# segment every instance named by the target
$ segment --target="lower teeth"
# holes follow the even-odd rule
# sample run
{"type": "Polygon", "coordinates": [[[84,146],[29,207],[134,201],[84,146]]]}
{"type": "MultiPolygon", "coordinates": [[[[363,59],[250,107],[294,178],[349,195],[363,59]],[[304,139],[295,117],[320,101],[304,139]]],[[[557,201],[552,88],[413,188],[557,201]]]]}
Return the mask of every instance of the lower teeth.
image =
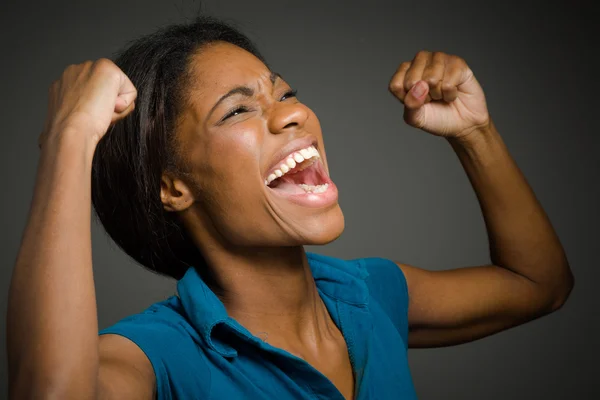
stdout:
{"type": "Polygon", "coordinates": [[[328,183],[327,183],[320,185],[315,185],[301,184],[297,185],[299,186],[308,193],[322,193],[326,191],[328,187],[328,183]]]}

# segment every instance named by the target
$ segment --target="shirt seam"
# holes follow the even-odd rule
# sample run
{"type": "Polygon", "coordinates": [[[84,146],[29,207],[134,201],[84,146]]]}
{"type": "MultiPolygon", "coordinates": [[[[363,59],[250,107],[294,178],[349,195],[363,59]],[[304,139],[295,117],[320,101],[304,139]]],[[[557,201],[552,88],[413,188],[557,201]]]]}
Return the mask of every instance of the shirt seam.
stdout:
{"type": "MultiPolygon", "coordinates": [[[[320,288],[323,292],[325,294],[329,297],[335,300],[337,300],[345,303],[351,305],[359,307],[366,307],[368,304],[368,300],[363,301],[359,302],[352,301],[345,299],[339,298],[339,297],[332,294],[327,290],[320,288]]],[[[332,265],[313,259],[312,260],[313,262],[321,265],[322,266],[329,267],[332,265]]],[[[358,277],[349,273],[347,273],[357,279],[362,279],[358,277]]],[[[361,260],[354,260],[356,261],[361,262],[361,260]]],[[[348,261],[351,262],[353,261],[348,261]]]]}
{"type": "MultiPolygon", "coordinates": [[[[117,334],[131,340],[145,353],[149,360],[159,359],[163,365],[160,367],[162,376],[164,365],[164,359],[160,356],[160,352],[156,351],[152,346],[146,349],[141,347],[138,343],[126,335],[126,330],[124,331],[118,328],[117,323],[99,331],[105,334],[117,334]],[[150,357],[152,354],[152,359],[150,357]]],[[[182,321],[173,322],[159,317],[160,322],[174,329],[181,328],[183,331],[196,346],[199,347],[199,353],[204,350],[202,346],[195,341],[193,337],[189,334],[182,321]]],[[[144,322],[143,319],[144,316],[153,315],[153,313],[149,311],[144,311],[141,313],[132,315],[118,322],[124,323],[131,322],[140,322],[146,326],[150,326],[150,323],[144,322]]],[[[204,357],[205,356],[200,356],[207,367],[208,375],[208,383],[207,388],[208,398],[212,399],[212,374],[211,369],[204,357]]],[[[154,362],[150,361],[156,375],[156,370],[154,362]]],[[[157,386],[157,400],[162,398],[165,396],[158,396],[158,384],[157,386]]],[[[172,398],[171,393],[169,393],[169,398],[172,398]]]]}

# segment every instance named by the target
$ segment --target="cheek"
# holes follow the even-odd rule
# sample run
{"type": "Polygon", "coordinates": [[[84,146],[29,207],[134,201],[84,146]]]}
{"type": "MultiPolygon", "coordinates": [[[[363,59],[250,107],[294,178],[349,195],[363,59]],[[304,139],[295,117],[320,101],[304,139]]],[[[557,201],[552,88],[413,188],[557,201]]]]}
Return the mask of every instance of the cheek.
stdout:
{"type": "Polygon", "coordinates": [[[225,145],[231,148],[231,153],[246,156],[243,158],[251,158],[258,168],[258,161],[262,146],[263,136],[260,124],[256,122],[251,124],[241,124],[230,132],[227,138],[227,142],[225,145]]]}
{"type": "Polygon", "coordinates": [[[230,129],[220,131],[213,136],[210,144],[206,148],[206,163],[212,172],[209,177],[209,185],[221,194],[223,204],[237,204],[245,197],[257,192],[262,188],[258,185],[261,181],[259,166],[259,158],[262,145],[262,136],[259,124],[250,122],[233,125],[230,129]]]}
{"type": "Polygon", "coordinates": [[[210,140],[206,141],[204,151],[206,159],[213,169],[220,171],[222,175],[228,175],[235,172],[237,168],[251,168],[253,163],[255,168],[258,168],[258,162],[260,151],[262,147],[262,134],[260,124],[252,121],[247,121],[233,125],[227,129],[223,129],[210,134],[210,140]]]}

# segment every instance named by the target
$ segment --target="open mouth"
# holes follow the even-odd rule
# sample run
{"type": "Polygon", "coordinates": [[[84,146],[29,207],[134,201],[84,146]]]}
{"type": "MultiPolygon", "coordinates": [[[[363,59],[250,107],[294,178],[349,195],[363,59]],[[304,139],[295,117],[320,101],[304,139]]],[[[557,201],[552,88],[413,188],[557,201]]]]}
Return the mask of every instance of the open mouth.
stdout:
{"type": "Polygon", "coordinates": [[[268,174],[264,182],[269,191],[291,202],[304,207],[327,209],[337,204],[338,196],[338,191],[336,186],[330,178],[318,151],[313,144],[309,147],[293,152],[277,164],[268,174]]]}
{"type": "Polygon", "coordinates": [[[320,158],[316,157],[304,161],[280,177],[274,179],[266,185],[272,189],[288,194],[324,193],[328,188],[331,182],[320,158]]]}

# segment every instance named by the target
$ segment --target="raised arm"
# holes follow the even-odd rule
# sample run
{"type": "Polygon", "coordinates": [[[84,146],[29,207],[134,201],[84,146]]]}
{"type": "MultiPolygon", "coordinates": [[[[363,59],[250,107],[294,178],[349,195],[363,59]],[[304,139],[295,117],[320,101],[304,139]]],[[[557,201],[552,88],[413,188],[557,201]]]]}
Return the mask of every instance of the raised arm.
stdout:
{"type": "Polygon", "coordinates": [[[491,264],[487,265],[437,271],[430,271],[397,262],[406,277],[409,290],[409,347],[438,347],[468,342],[518,325],[554,311],[563,305],[572,289],[574,280],[563,248],[546,214],[526,180],[509,153],[488,113],[483,92],[469,67],[461,58],[441,53],[418,52],[413,62],[402,64],[390,82],[390,89],[405,105],[405,122],[432,134],[446,138],[456,153],[477,195],[488,231],[491,264]]]}
{"type": "MultiPolygon", "coordinates": [[[[68,67],[59,81],[52,84],[49,93],[49,105],[47,121],[39,141],[41,152],[31,208],[10,284],[7,324],[7,342],[9,374],[9,398],[14,399],[64,398],[93,399],[99,397],[99,371],[100,359],[96,305],[92,266],[91,241],[91,173],[92,159],[96,145],[111,123],[127,115],[133,108],[136,91],[127,77],[108,59],[68,67]]],[[[116,365],[127,375],[128,363],[113,350],[120,343],[108,342],[102,359],[107,360],[106,365],[116,365]]],[[[137,354],[121,342],[121,347],[134,363],[137,354]]]]}

